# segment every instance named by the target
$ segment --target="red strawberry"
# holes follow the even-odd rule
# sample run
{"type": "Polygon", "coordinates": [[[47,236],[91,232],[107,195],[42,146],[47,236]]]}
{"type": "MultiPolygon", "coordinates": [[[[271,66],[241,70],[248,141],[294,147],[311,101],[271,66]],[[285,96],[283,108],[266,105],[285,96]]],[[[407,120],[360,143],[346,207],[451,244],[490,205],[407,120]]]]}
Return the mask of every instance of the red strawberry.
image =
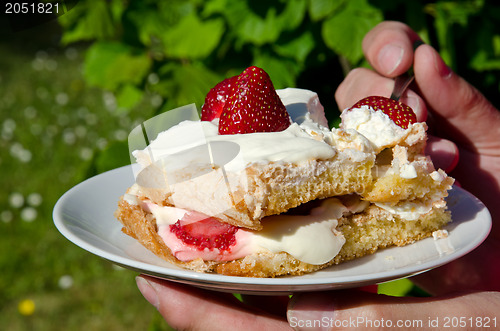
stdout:
{"type": "Polygon", "coordinates": [[[379,110],[383,112],[389,116],[395,123],[404,129],[407,129],[409,125],[414,123],[417,121],[416,116],[412,109],[408,106],[399,101],[384,97],[380,96],[370,96],[359,101],[349,109],[359,108],[364,105],[369,106],[375,110],[379,110]]]}
{"type": "Polygon", "coordinates": [[[205,102],[202,107],[201,116],[201,121],[211,121],[216,118],[220,117],[222,111],[227,98],[227,93],[229,89],[236,81],[237,76],[233,76],[224,80],[213,87],[208,93],[205,99],[205,102]]]}
{"type": "Polygon", "coordinates": [[[253,66],[246,69],[238,76],[236,81],[231,87],[228,92],[228,96],[219,122],[219,134],[231,134],[261,132],[275,132],[282,131],[289,127],[290,123],[290,119],[285,107],[276,92],[268,74],[263,69],[253,66]]]}
{"type": "Polygon", "coordinates": [[[212,249],[227,250],[236,243],[235,233],[239,229],[232,225],[221,222],[213,218],[208,218],[198,221],[190,223],[183,218],[170,226],[170,230],[180,239],[186,244],[196,246],[197,250],[212,249]]]}

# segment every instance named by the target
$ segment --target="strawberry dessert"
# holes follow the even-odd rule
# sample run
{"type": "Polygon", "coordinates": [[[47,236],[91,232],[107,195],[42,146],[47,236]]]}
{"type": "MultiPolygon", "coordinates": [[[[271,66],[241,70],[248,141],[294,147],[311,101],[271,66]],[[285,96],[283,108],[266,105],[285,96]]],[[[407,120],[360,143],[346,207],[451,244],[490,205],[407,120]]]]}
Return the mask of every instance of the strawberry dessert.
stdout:
{"type": "Polygon", "coordinates": [[[317,94],[308,90],[293,88],[275,90],[269,75],[261,68],[249,67],[239,75],[223,80],[208,92],[201,113],[201,120],[184,120],[160,132],[144,148],[136,148],[132,153],[139,167],[135,182],[120,199],[115,215],[123,225],[123,231],[133,237],[158,256],[176,265],[201,272],[214,272],[227,275],[258,277],[271,277],[309,273],[395,245],[401,246],[432,235],[451,220],[444,198],[454,181],[439,169],[435,169],[430,159],[423,154],[426,140],[426,124],[417,122],[412,109],[398,101],[378,96],[365,98],[341,113],[341,127],[330,129],[317,94]]]}

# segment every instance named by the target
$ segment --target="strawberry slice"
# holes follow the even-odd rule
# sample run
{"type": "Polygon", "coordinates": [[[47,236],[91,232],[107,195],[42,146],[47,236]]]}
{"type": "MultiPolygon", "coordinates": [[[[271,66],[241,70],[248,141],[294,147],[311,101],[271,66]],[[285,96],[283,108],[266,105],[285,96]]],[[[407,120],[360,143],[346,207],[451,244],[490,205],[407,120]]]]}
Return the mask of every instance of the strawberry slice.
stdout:
{"type": "Polygon", "coordinates": [[[276,92],[268,74],[263,69],[253,66],[244,70],[237,78],[236,82],[230,87],[226,101],[219,122],[219,134],[232,134],[262,132],[275,132],[282,131],[289,127],[291,122],[285,107],[276,92]]]}
{"type": "Polygon", "coordinates": [[[416,116],[412,109],[408,106],[399,101],[384,97],[380,96],[369,96],[359,101],[354,105],[353,105],[349,110],[363,106],[368,106],[375,110],[379,110],[388,115],[394,122],[396,124],[404,129],[407,129],[409,125],[414,123],[417,121],[416,116]]]}
{"type": "Polygon", "coordinates": [[[211,249],[227,250],[236,243],[235,235],[238,229],[238,228],[232,225],[221,222],[214,218],[209,217],[199,221],[193,222],[189,222],[189,220],[185,220],[186,216],[182,220],[178,220],[175,224],[170,225],[170,230],[181,240],[186,244],[195,246],[198,250],[211,249]]]}
{"type": "Polygon", "coordinates": [[[213,87],[208,93],[205,99],[205,101],[202,107],[201,116],[201,121],[211,121],[216,118],[220,117],[222,111],[227,98],[228,91],[236,81],[237,76],[233,76],[224,80],[213,87]]]}

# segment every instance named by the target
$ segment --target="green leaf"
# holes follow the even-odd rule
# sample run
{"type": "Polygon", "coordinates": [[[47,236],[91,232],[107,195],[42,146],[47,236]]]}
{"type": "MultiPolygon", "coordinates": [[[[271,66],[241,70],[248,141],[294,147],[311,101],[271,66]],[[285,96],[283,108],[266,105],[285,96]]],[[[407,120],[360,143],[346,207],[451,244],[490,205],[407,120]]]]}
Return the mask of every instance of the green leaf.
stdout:
{"type": "Polygon", "coordinates": [[[159,71],[160,77],[160,82],[154,86],[154,90],[161,95],[167,100],[165,107],[168,109],[179,107],[188,104],[195,103],[200,108],[204,101],[206,95],[210,89],[223,79],[223,78],[210,70],[200,63],[196,63],[180,65],[172,62],[164,65],[159,71]]]}
{"type": "Polygon", "coordinates": [[[279,55],[290,58],[294,58],[297,62],[303,64],[308,56],[315,46],[315,42],[314,37],[311,31],[305,31],[303,34],[297,37],[286,43],[282,44],[275,44],[273,48],[279,55]]]}
{"type": "Polygon", "coordinates": [[[381,12],[377,9],[373,7],[365,0],[352,0],[347,2],[345,7],[325,21],[322,26],[322,36],[326,45],[338,54],[345,56],[351,64],[355,64],[363,58],[362,46],[361,46],[364,36],[376,25],[382,21],[383,17],[381,12]]]}
{"type": "Polygon", "coordinates": [[[431,3],[425,6],[425,11],[430,14],[436,17],[441,16],[445,17],[449,25],[457,23],[465,27],[468,23],[469,17],[476,14],[481,10],[484,5],[484,0],[474,1],[439,1],[435,3],[431,3]]]}
{"type": "Polygon", "coordinates": [[[329,16],[346,2],[346,0],[334,0],[336,1],[328,0],[309,0],[309,5],[308,7],[310,16],[312,21],[316,22],[321,20],[329,16]]]}
{"type": "Polygon", "coordinates": [[[280,21],[283,31],[290,31],[295,29],[300,26],[303,21],[307,11],[307,4],[306,0],[288,0],[284,9],[282,12],[280,12],[278,17],[280,21]]]}
{"type": "Polygon", "coordinates": [[[495,35],[492,37],[492,41],[493,55],[496,57],[500,57],[500,35],[495,35]]]}
{"type": "Polygon", "coordinates": [[[239,48],[246,43],[250,43],[259,46],[275,42],[279,38],[283,31],[289,31],[298,27],[303,21],[306,11],[307,5],[306,0],[274,1],[275,2],[261,1],[251,1],[211,0],[204,9],[203,14],[208,15],[220,14],[224,16],[228,23],[229,27],[229,31],[236,39],[236,47],[239,48]]]}
{"type": "Polygon", "coordinates": [[[391,296],[401,297],[407,295],[411,291],[414,286],[412,282],[409,279],[406,278],[384,283],[378,285],[378,293],[386,295],[391,296]]]}
{"type": "Polygon", "coordinates": [[[165,54],[170,57],[177,58],[182,58],[195,59],[207,57],[217,46],[224,32],[225,28],[223,20],[218,18],[205,21],[201,21],[195,14],[185,16],[176,26],[164,31],[162,38],[164,45],[165,54]]]}
{"type": "Polygon", "coordinates": [[[135,27],[137,36],[143,45],[150,46],[152,45],[153,40],[159,40],[162,34],[167,28],[166,20],[163,16],[161,11],[158,11],[156,8],[148,7],[143,2],[134,4],[138,7],[130,10],[126,13],[126,17],[135,27]]]}
{"type": "Polygon", "coordinates": [[[119,110],[128,111],[139,103],[142,99],[144,94],[143,90],[140,89],[135,86],[130,84],[126,84],[126,85],[122,87],[119,91],[116,96],[117,105],[119,110]]]}
{"type": "Polygon", "coordinates": [[[130,164],[129,150],[127,140],[123,141],[116,141],[112,142],[103,150],[98,154],[95,160],[95,165],[97,173],[101,173],[110,170],[123,166],[130,164]]]}
{"type": "Polygon", "coordinates": [[[266,52],[258,52],[254,56],[254,65],[260,67],[266,71],[269,75],[274,85],[275,89],[279,89],[287,87],[292,87],[296,86],[296,79],[300,71],[300,69],[296,62],[278,57],[266,52]]]}
{"type": "Polygon", "coordinates": [[[159,42],[163,35],[177,25],[185,17],[189,15],[194,15],[196,11],[196,3],[192,0],[188,1],[182,0],[170,0],[168,1],[135,1],[131,2],[125,15],[126,21],[130,21],[133,25],[138,38],[145,46],[152,46],[159,42]]]}
{"type": "Polygon", "coordinates": [[[484,4],[483,1],[454,2],[448,1],[450,2],[438,2],[434,4],[430,4],[425,7],[425,11],[434,16],[434,23],[439,46],[440,54],[443,59],[449,66],[455,70],[457,69],[457,56],[455,36],[453,26],[456,24],[466,27],[468,24],[470,17],[478,13],[484,4]]]}
{"type": "Polygon", "coordinates": [[[91,85],[115,91],[121,84],[129,84],[138,85],[148,73],[151,66],[151,60],[146,53],[134,54],[131,47],[118,42],[95,42],[87,51],[85,61],[84,76],[87,82],[91,85]]]}
{"type": "Polygon", "coordinates": [[[228,30],[231,32],[237,27],[250,15],[252,15],[246,1],[220,0],[209,0],[203,9],[202,14],[205,17],[216,15],[220,15],[224,17],[228,24],[230,29],[228,30]]]}
{"type": "Polygon", "coordinates": [[[280,22],[277,18],[276,8],[270,7],[264,18],[257,15],[251,12],[241,24],[238,29],[239,35],[243,40],[259,46],[276,41],[281,33],[281,29],[280,22]]]}
{"type": "Polygon", "coordinates": [[[471,68],[475,70],[480,72],[494,70],[500,70],[500,58],[496,58],[490,57],[490,54],[485,50],[478,50],[471,60],[470,63],[471,68]]]}
{"type": "Polygon", "coordinates": [[[300,25],[305,15],[306,7],[306,2],[303,0],[286,1],[284,8],[278,5],[271,6],[266,2],[265,7],[265,15],[259,14],[251,10],[239,27],[239,36],[244,40],[252,43],[258,46],[261,46],[267,43],[273,43],[278,39],[282,32],[292,30],[300,25]]]}
{"type": "Polygon", "coordinates": [[[115,35],[116,31],[115,23],[113,21],[113,12],[112,10],[105,1],[94,1],[90,2],[83,2],[64,15],[60,16],[59,21],[65,28],[61,41],[63,45],[83,40],[97,40],[109,38],[115,35]]]}
{"type": "Polygon", "coordinates": [[[222,15],[225,19],[229,27],[228,32],[235,40],[235,46],[238,50],[246,43],[251,43],[260,46],[273,41],[277,40],[281,32],[280,25],[276,18],[276,8],[271,5],[266,5],[256,1],[250,5],[248,1],[216,0],[212,0],[204,7],[203,15],[207,16],[216,15],[222,15]]]}

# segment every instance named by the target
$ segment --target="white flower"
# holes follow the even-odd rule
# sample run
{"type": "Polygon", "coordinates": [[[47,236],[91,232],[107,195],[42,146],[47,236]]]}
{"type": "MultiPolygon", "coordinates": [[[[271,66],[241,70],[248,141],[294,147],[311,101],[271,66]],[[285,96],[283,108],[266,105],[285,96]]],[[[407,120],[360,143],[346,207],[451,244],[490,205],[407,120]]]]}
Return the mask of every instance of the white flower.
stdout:
{"type": "Polygon", "coordinates": [[[24,197],[21,193],[17,192],[14,192],[10,194],[9,199],[9,203],[11,207],[15,208],[19,208],[23,206],[24,204],[24,197]]]}

